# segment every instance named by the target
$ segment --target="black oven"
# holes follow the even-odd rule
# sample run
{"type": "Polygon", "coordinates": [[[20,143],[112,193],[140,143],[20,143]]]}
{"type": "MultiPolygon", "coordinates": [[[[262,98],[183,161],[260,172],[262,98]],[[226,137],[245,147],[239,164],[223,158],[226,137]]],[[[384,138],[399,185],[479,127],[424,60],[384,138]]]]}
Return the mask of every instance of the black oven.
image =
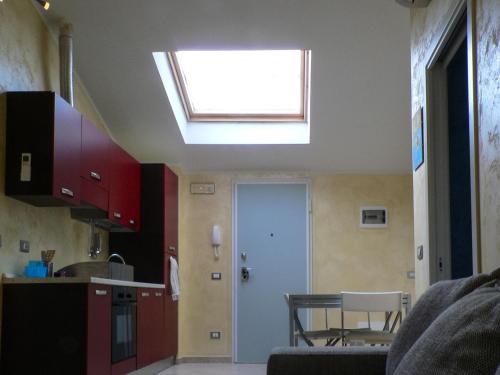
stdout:
{"type": "Polygon", "coordinates": [[[136,326],[137,302],[136,289],[131,287],[113,286],[112,291],[112,362],[116,363],[135,356],[136,354],[136,326]]]}

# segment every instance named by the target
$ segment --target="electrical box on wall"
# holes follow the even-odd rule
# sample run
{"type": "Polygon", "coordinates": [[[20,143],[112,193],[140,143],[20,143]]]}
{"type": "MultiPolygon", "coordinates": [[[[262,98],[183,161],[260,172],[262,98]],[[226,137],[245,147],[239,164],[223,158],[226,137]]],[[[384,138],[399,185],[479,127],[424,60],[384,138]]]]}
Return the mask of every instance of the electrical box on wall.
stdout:
{"type": "Polygon", "coordinates": [[[191,183],[190,186],[190,190],[191,194],[214,194],[215,192],[215,184],[213,183],[191,183]]]}
{"type": "Polygon", "coordinates": [[[388,222],[388,217],[387,208],[379,206],[365,206],[360,208],[360,228],[387,228],[388,222]]]}

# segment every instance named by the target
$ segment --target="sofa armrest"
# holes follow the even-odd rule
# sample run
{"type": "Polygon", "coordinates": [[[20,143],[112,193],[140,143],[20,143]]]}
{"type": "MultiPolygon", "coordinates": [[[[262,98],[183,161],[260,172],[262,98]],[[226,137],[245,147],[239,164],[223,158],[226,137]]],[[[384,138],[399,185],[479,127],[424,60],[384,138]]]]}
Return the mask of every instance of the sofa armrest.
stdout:
{"type": "Polygon", "coordinates": [[[267,363],[267,375],[302,375],[306,374],[317,375],[385,375],[386,360],[389,349],[388,347],[284,347],[273,349],[267,363]]]}

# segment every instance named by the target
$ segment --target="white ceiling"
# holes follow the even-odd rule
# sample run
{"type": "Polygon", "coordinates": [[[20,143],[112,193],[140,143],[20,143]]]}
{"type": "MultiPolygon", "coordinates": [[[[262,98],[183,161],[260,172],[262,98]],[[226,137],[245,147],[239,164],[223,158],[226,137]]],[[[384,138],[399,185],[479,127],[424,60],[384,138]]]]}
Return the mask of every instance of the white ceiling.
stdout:
{"type": "Polygon", "coordinates": [[[63,18],[74,25],[74,63],[77,71],[117,141],[142,162],[166,162],[179,165],[187,172],[260,170],[344,172],[353,173],[409,173],[411,152],[410,101],[410,27],[409,10],[396,4],[394,0],[102,0],[51,0],[51,8],[46,14],[51,25],[63,18]],[[247,49],[286,49],[299,48],[312,50],[311,105],[311,145],[184,145],[152,56],[153,51],[197,49],[247,49]]]}

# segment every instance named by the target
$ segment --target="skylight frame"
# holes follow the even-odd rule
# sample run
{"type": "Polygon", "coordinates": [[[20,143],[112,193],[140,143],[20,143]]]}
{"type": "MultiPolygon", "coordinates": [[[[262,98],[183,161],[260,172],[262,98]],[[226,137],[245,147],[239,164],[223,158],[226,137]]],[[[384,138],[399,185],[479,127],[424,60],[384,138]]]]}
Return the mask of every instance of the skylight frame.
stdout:
{"type": "Polygon", "coordinates": [[[309,77],[310,71],[309,67],[310,55],[310,50],[300,50],[301,54],[300,111],[298,114],[284,113],[268,114],[270,113],[237,113],[233,114],[221,113],[199,113],[195,112],[189,98],[188,92],[176,54],[178,51],[166,52],[172,74],[174,78],[178,93],[184,109],[187,120],[191,122],[272,122],[276,123],[285,122],[301,122],[305,123],[308,121],[309,93],[309,77]]]}

